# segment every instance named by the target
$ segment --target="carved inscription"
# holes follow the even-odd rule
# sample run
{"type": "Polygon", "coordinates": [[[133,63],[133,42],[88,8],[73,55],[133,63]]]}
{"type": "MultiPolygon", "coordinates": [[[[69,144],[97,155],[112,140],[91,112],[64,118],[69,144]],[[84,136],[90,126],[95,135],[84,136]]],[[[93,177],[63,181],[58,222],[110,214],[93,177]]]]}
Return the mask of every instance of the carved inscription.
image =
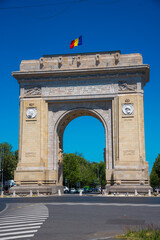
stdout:
{"type": "Polygon", "coordinates": [[[36,152],[26,152],[25,155],[25,157],[36,157],[36,152]]]}
{"type": "MultiPolygon", "coordinates": [[[[133,118],[125,118],[124,121],[133,121],[133,118]]],[[[132,115],[132,117],[133,117],[133,116],[132,115]]]]}
{"type": "Polygon", "coordinates": [[[45,96],[57,96],[82,95],[104,94],[111,93],[115,93],[115,88],[114,84],[110,83],[109,83],[104,79],[98,80],[100,81],[96,81],[94,79],[90,80],[86,80],[88,81],[82,80],[75,80],[69,81],[71,80],[65,81],[54,81],[50,87],[43,88],[43,90],[42,94],[45,96]]]}
{"type": "Polygon", "coordinates": [[[125,155],[135,155],[135,150],[124,150],[123,153],[125,155]]]}

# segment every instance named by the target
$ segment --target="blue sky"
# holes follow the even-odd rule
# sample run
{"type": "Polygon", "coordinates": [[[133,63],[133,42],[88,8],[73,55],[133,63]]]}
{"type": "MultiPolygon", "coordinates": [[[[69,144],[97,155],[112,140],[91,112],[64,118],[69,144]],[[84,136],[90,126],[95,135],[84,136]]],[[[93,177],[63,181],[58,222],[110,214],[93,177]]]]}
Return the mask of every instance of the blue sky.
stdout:
{"type": "MultiPolygon", "coordinates": [[[[159,99],[160,91],[160,74],[159,70],[160,62],[160,0],[154,0],[70,0],[22,0],[0,0],[0,74],[0,105],[1,109],[0,120],[0,142],[6,141],[13,145],[14,150],[18,148],[19,110],[19,86],[15,79],[11,76],[11,72],[19,70],[19,66],[22,59],[39,59],[42,55],[53,54],[90,52],[104,51],[121,50],[122,54],[137,53],[141,53],[143,57],[144,63],[150,65],[150,82],[146,85],[144,99],[145,125],[146,160],[149,161],[150,171],[156,156],[160,151],[160,143],[159,139],[160,133],[160,123],[159,125],[160,113],[159,99]],[[81,35],[83,36],[83,46],[77,47],[71,50],[69,48],[70,42],[81,35]]],[[[82,152],[85,158],[91,161],[100,161],[103,157],[102,153],[104,145],[104,131],[102,126],[97,120],[84,117],[75,120],[66,128],[64,139],[64,150],[67,152],[82,152]],[[77,140],[75,140],[75,131],[77,131],[77,140]],[[97,147],[97,140],[102,143],[97,147]],[[80,143],[75,147],[74,142],[80,143]],[[91,144],[94,137],[94,145],[91,144]],[[91,136],[89,131],[94,132],[91,136]],[[93,130],[90,130],[91,126],[93,130]]]]}

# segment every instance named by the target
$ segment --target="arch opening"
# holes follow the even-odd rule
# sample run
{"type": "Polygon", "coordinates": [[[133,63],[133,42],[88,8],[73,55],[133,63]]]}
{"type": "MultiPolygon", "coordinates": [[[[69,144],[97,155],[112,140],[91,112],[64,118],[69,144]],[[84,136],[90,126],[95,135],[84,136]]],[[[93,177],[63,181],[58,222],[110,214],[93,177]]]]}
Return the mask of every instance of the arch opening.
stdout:
{"type": "MultiPolygon", "coordinates": [[[[58,169],[57,173],[58,173],[57,179],[58,181],[58,185],[63,185],[63,153],[65,149],[64,148],[64,136],[67,129],[73,122],[83,118],[83,117],[87,117],[89,119],[97,120],[98,124],[101,125],[102,136],[101,136],[103,140],[103,146],[99,152],[101,152],[101,157],[100,155],[99,159],[94,159],[93,161],[97,162],[101,160],[105,162],[106,164],[106,151],[107,143],[106,139],[107,131],[107,127],[103,119],[99,114],[92,110],[84,109],[75,109],[77,110],[72,110],[64,114],[57,125],[57,145],[58,165],[58,169]]],[[[91,162],[91,158],[89,159],[90,158],[87,159],[86,154],[84,155],[85,159],[86,159],[91,162]]],[[[94,122],[93,132],[95,132],[96,125],[94,122]]],[[[68,152],[69,153],[74,153],[76,152],[75,149],[68,152]]],[[[77,152],[84,154],[84,152],[83,151],[79,151],[80,147],[77,152]]],[[[96,132],[95,134],[95,139],[96,137],[96,132]]],[[[87,146],[90,148],[91,148],[91,146],[87,146]]]]}

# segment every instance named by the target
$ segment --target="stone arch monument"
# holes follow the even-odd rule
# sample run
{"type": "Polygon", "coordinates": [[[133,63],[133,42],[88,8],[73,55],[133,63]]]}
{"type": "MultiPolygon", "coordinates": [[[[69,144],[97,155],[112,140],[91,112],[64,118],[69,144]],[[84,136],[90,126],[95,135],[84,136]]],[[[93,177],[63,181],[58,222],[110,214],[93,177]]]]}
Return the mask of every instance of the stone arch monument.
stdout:
{"type": "Polygon", "coordinates": [[[106,162],[106,181],[107,179],[106,191],[111,192],[133,192],[136,190],[144,193],[151,189],[149,185],[149,179],[148,164],[145,159],[144,126],[143,99],[143,89],[145,85],[149,80],[149,66],[143,63],[141,54],[128,54],[124,55],[119,51],[114,51],[110,52],[102,52],[77,54],[49,55],[44,56],[38,60],[30,60],[22,61],[20,67],[20,71],[11,73],[17,79],[20,86],[20,116],[19,139],[19,160],[18,165],[15,171],[16,192],[26,192],[31,189],[35,191],[50,193],[56,193],[59,188],[62,188],[63,178],[63,134],[66,127],[70,121],[79,116],[93,116],[101,121],[105,130],[105,143],[104,158],[106,162]]]}

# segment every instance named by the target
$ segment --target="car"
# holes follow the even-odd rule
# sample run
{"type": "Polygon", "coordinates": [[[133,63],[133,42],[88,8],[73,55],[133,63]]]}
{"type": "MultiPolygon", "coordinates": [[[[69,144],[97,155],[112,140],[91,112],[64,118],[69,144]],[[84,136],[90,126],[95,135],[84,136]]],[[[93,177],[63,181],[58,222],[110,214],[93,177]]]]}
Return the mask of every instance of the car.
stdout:
{"type": "Polygon", "coordinates": [[[84,189],[82,188],[81,190],[80,188],[76,190],[78,191],[76,192],[80,193],[80,190],[83,194],[84,193],[84,189]]]}
{"type": "Polygon", "coordinates": [[[13,179],[11,180],[6,180],[4,185],[9,187],[9,188],[14,186],[15,184],[14,180],[13,179]]]}
{"type": "Polygon", "coordinates": [[[160,188],[157,188],[157,187],[153,189],[155,193],[156,192],[160,192],[160,188]]]}
{"type": "Polygon", "coordinates": [[[91,188],[90,188],[88,189],[88,193],[90,193],[94,190],[91,188]]]}
{"type": "Polygon", "coordinates": [[[64,193],[69,193],[69,188],[66,186],[64,186],[64,193]]]}
{"type": "Polygon", "coordinates": [[[71,188],[70,191],[70,193],[77,193],[77,190],[75,188],[71,188]]]}

